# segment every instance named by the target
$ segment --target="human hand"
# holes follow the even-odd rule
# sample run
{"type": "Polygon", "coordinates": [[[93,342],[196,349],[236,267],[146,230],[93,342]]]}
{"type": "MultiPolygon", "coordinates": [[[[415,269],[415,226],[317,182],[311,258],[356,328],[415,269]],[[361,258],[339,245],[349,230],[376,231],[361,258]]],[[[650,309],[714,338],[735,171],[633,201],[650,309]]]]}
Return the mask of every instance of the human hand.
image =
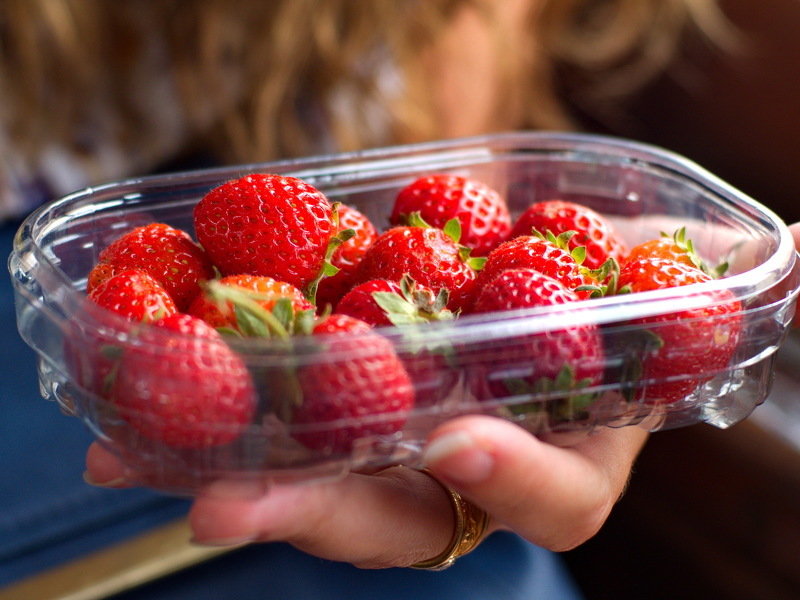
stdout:
{"type": "MultiPolygon", "coordinates": [[[[199,491],[189,514],[196,543],[215,545],[230,545],[258,541],[287,541],[302,550],[326,559],[347,562],[366,568],[408,566],[438,555],[449,545],[455,527],[454,512],[445,488],[427,474],[410,468],[392,467],[370,475],[351,473],[337,481],[283,484],[249,480],[221,480],[199,491]]],[[[638,427],[601,430],[570,447],[560,447],[543,442],[512,423],[491,417],[467,416],[448,421],[432,433],[423,456],[432,475],[490,514],[488,530],[509,529],[537,545],[556,551],[569,550],[598,532],[626,485],[632,464],[648,434],[638,427]]],[[[114,456],[95,442],[87,454],[87,482],[122,488],[147,479],[145,474],[128,472],[114,456]]]]}
{"type": "Polygon", "coordinates": [[[800,251],[800,222],[789,225],[789,229],[792,234],[795,244],[796,248],[800,251]]]}

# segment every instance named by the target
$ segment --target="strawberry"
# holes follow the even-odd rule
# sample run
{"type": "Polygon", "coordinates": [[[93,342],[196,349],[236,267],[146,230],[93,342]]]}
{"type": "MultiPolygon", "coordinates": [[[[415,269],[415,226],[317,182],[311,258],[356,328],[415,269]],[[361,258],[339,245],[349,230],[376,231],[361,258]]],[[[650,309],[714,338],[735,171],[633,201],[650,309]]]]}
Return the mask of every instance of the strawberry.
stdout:
{"type": "MultiPolygon", "coordinates": [[[[595,398],[593,394],[586,394],[581,390],[601,383],[604,372],[604,351],[598,327],[594,325],[576,324],[541,332],[512,334],[497,347],[478,352],[480,359],[473,374],[477,373],[482,379],[483,394],[478,395],[484,399],[502,399],[511,396],[559,393],[553,406],[559,418],[568,418],[595,398]]],[[[486,313],[570,304],[579,300],[579,296],[556,279],[529,268],[507,270],[483,287],[475,302],[473,312],[486,313]]],[[[514,413],[536,412],[540,407],[523,403],[509,408],[514,413]]]]}
{"type": "Polygon", "coordinates": [[[136,269],[121,270],[104,280],[86,296],[87,303],[106,309],[102,311],[94,311],[87,307],[87,314],[92,315],[92,325],[74,323],[72,333],[65,346],[65,357],[69,368],[79,386],[100,397],[106,397],[119,357],[119,341],[108,333],[119,331],[120,324],[114,322],[107,310],[136,323],[151,323],[176,313],[177,309],[170,295],[158,281],[147,272],[136,269]]]}
{"type": "Polygon", "coordinates": [[[345,314],[364,321],[373,326],[395,326],[402,327],[397,343],[396,350],[415,386],[417,406],[430,406],[445,398],[458,379],[458,372],[450,362],[454,346],[447,340],[434,340],[430,335],[421,334],[412,326],[421,324],[453,320],[456,316],[446,307],[448,294],[443,290],[436,295],[429,289],[418,285],[409,277],[404,277],[399,283],[387,280],[373,280],[356,286],[341,300],[337,308],[337,314],[345,314]]]}
{"type": "Polygon", "coordinates": [[[122,418],[143,436],[173,447],[188,448],[207,448],[230,443],[239,437],[252,420],[256,406],[256,394],[249,374],[243,362],[227,345],[216,331],[201,320],[190,315],[176,313],[142,328],[134,342],[126,346],[120,358],[112,389],[112,399],[122,418]]]}
{"type": "Polygon", "coordinates": [[[402,298],[401,286],[398,282],[382,279],[377,279],[360,284],[352,288],[338,303],[335,314],[347,315],[365,322],[374,327],[393,325],[385,310],[378,304],[375,298],[374,293],[394,294],[402,298]]]}
{"type": "Polygon", "coordinates": [[[333,209],[327,197],[310,185],[294,177],[265,174],[253,174],[226,183],[212,190],[201,199],[194,209],[194,222],[197,238],[223,276],[245,274],[266,276],[291,284],[304,291],[311,300],[314,296],[316,283],[322,276],[327,256],[334,250],[329,247],[334,233],[333,209]]]}
{"type": "Polygon", "coordinates": [[[311,449],[330,452],[350,452],[357,439],[374,436],[389,436],[400,430],[414,405],[414,390],[409,376],[388,340],[372,330],[368,324],[348,316],[334,314],[315,324],[311,340],[319,349],[330,357],[327,361],[299,368],[297,376],[302,396],[291,415],[294,437],[311,449]]]}
{"type": "Polygon", "coordinates": [[[507,269],[482,288],[473,305],[473,313],[482,313],[502,311],[569,303],[579,300],[579,296],[556,279],[531,268],[507,269]]]}
{"type": "Polygon", "coordinates": [[[210,260],[206,254],[191,238],[188,233],[162,223],[153,223],[133,229],[112,243],[99,254],[98,262],[88,276],[87,289],[90,293],[104,281],[121,271],[134,268],[145,271],[157,280],[171,296],[178,310],[184,311],[195,296],[200,292],[200,283],[214,277],[214,270],[210,260]]]}
{"type": "MultiPolygon", "coordinates": [[[[565,244],[569,236],[563,235],[558,238],[535,236],[521,236],[508,240],[491,252],[477,277],[472,295],[477,298],[482,292],[483,288],[507,270],[521,268],[531,269],[554,278],[571,291],[584,286],[595,287],[598,283],[588,271],[581,266],[579,251],[570,252],[565,244]]],[[[588,298],[590,291],[578,291],[579,298],[588,298]]]]}
{"type": "Polygon", "coordinates": [[[353,236],[336,248],[333,253],[330,260],[331,264],[338,269],[336,273],[321,280],[317,291],[316,302],[317,306],[322,308],[328,305],[335,307],[339,300],[352,287],[357,267],[367,250],[378,237],[377,230],[369,219],[362,213],[354,208],[341,204],[336,204],[336,217],[338,221],[337,233],[340,234],[347,230],[353,230],[353,236]]]}
{"type": "Polygon", "coordinates": [[[448,308],[454,312],[462,309],[469,300],[476,273],[483,261],[479,258],[470,258],[469,250],[458,243],[460,228],[457,221],[451,220],[444,230],[421,224],[394,227],[382,233],[365,254],[357,271],[355,279],[355,285],[376,279],[385,279],[399,282],[405,276],[409,276],[419,284],[438,294],[442,289],[449,293],[448,308]]]}
{"type": "Polygon", "coordinates": [[[432,226],[443,229],[448,221],[455,218],[459,221],[462,233],[460,243],[472,249],[473,256],[484,256],[507,237],[511,229],[511,220],[506,203],[499,193],[482,182],[462,176],[443,174],[437,174],[419,178],[401,190],[396,197],[390,217],[390,223],[395,226],[408,225],[410,216],[415,213],[432,226]]]}
{"type": "Polygon", "coordinates": [[[681,228],[671,236],[666,233],[662,232],[660,237],[649,240],[632,247],[625,259],[625,263],[641,259],[652,258],[662,258],[674,260],[681,262],[691,267],[699,268],[714,278],[720,278],[727,269],[727,263],[723,263],[713,268],[708,266],[695,250],[692,241],[686,237],[686,228],[681,228]]]}
{"type": "Polygon", "coordinates": [[[282,299],[288,300],[294,312],[313,310],[315,306],[305,298],[302,292],[293,285],[265,276],[248,275],[244,274],[224,277],[209,284],[204,292],[197,296],[189,308],[188,313],[201,319],[213,327],[228,333],[233,332],[247,336],[258,335],[262,329],[254,324],[253,320],[246,317],[252,313],[242,309],[241,303],[249,301],[256,304],[264,311],[272,312],[278,302],[282,299]]]}
{"type": "Polygon", "coordinates": [[[373,326],[404,325],[453,319],[455,315],[446,308],[447,298],[446,291],[436,295],[428,288],[418,285],[409,277],[405,277],[399,282],[384,280],[372,280],[356,286],[342,298],[336,310],[336,314],[345,314],[364,321],[373,326]]]}
{"type": "MultiPolygon", "coordinates": [[[[697,292],[697,299],[705,301],[701,307],[632,320],[630,323],[651,333],[637,344],[636,340],[626,339],[618,343],[629,348],[640,346],[643,352],[642,367],[644,371],[635,377],[647,384],[639,388],[637,395],[649,404],[667,404],[682,400],[702,384],[727,367],[737,346],[741,324],[741,305],[728,289],[697,292]]],[[[674,288],[712,281],[711,277],[696,267],[669,258],[640,258],[626,263],[620,271],[618,284],[621,292],[637,293],[674,288]]]]}
{"type": "Polygon", "coordinates": [[[103,281],[88,294],[88,299],[96,304],[132,320],[148,323],[177,312],[176,306],[167,290],[152,276],[147,272],[136,269],[127,269],[118,272],[109,278],[103,281]]]}
{"type": "Polygon", "coordinates": [[[581,246],[585,247],[586,255],[582,266],[592,270],[598,269],[611,257],[621,263],[627,252],[627,246],[624,240],[609,221],[603,216],[589,208],[580,204],[559,200],[550,200],[533,204],[515,221],[510,237],[529,236],[535,231],[545,234],[549,231],[555,236],[571,231],[577,232],[569,239],[569,247],[573,249],[581,246]]]}

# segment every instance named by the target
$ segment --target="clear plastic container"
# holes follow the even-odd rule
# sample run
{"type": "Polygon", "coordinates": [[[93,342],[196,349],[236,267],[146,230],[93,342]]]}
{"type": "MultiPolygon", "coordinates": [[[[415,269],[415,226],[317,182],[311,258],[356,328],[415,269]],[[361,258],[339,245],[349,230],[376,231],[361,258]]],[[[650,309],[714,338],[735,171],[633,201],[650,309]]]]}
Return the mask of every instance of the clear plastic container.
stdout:
{"type": "MultiPolygon", "coordinates": [[[[504,417],[557,444],[569,444],[603,427],[639,426],[651,431],[705,422],[724,429],[746,418],[767,396],[772,381],[774,356],[792,321],[800,276],[791,234],[775,214],[688,160],[658,148],[611,138],[585,135],[518,132],[298,160],[171,174],[112,183],[73,193],[34,212],[20,227],[9,263],[16,296],[19,333],[37,353],[42,395],[57,401],[65,412],[82,418],[105,445],[142,473],[149,487],[185,492],[217,477],[263,477],[286,480],[332,477],[352,470],[399,463],[417,466],[426,435],[439,423],[462,414],[481,413],[504,417]],[[85,280],[103,248],[130,228],[158,220],[192,233],[192,208],[212,187],[251,172],[291,174],[307,181],[330,197],[360,209],[379,228],[386,227],[396,191],[423,174],[449,172],[480,179],[504,194],[514,217],[534,201],[557,198],[581,202],[613,219],[630,246],[684,226],[700,254],[711,263],[730,262],[724,279],[675,289],[587,300],[569,308],[535,309],[497,315],[467,315],[452,322],[426,325],[409,336],[401,329],[380,328],[412,375],[416,404],[403,417],[365,414],[356,421],[296,424],[284,418],[299,377],[313,376],[315,369],[348,363],[371,351],[369,345],[354,339],[344,352],[328,352],[315,340],[245,340],[231,343],[246,364],[258,393],[258,410],[247,427],[226,432],[226,424],[207,423],[225,442],[202,449],[170,446],[147,437],[96,390],[110,368],[107,349],[144,343],[132,324],[85,303],[85,280]],[[738,340],[731,360],[720,366],[710,359],[693,372],[654,375],[648,371],[649,348],[641,331],[675,326],[669,319],[659,326],[636,324],[636,320],[715,304],[721,289],[740,304],[735,316],[738,340]],[[558,336],[582,323],[596,327],[603,344],[602,377],[576,394],[495,385],[525,368],[516,352],[538,334],[558,336]],[[666,403],[646,392],[677,381],[689,381],[686,398],[666,403]],[[344,448],[336,442],[341,431],[357,429],[358,439],[344,448]],[[419,354],[419,344],[449,348],[448,361],[433,352],[419,354]]],[[[154,361],[170,353],[169,334],[162,332],[154,347],[154,361]]]]}

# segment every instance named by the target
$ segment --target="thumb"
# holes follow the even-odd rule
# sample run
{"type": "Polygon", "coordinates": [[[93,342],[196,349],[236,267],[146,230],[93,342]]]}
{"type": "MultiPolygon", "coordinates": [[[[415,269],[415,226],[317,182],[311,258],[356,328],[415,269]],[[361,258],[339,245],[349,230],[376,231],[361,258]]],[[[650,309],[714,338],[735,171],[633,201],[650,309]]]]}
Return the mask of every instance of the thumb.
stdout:
{"type": "Polygon", "coordinates": [[[495,520],[539,546],[558,551],[570,549],[585,541],[599,530],[626,485],[632,463],[647,436],[644,430],[634,427],[615,430],[603,430],[568,448],[554,446],[539,439],[512,423],[497,418],[469,416],[450,421],[436,430],[430,438],[424,457],[428,468],[438,478],[487,511],[495,520]]]}
{"type": "Polygon", "coordinates": [[[794,223],[789,225],[789,229],[792,234],[795,244],[796,248],[800,249],[800,223],[794,223]]]}

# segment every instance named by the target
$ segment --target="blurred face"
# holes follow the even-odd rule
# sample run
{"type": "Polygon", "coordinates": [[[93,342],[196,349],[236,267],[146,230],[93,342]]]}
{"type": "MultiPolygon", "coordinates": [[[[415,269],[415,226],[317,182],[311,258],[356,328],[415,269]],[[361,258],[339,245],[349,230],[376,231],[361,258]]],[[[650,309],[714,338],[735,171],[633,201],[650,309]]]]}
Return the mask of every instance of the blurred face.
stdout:
{"type": "Polygon", "coordinates": [[[466,6],[457,16],[448,34],[443,37],[430,56],[429,61],[436,87],[433,91],[445,137],[460,137],[513,128],[519,121],[519,110],[509,105],[507,95],[501,84],[503,68],[514,70],[523,53],[514,53],[513,48],[531,47],[530,40],[526,39],[530,34],[531,23],[540,0],[488,0],[482,8],[466,6]],[[498,24],[507,53],[500,51],[494,38],[495,32],[487,23],[485,12],[498,24]]]}

